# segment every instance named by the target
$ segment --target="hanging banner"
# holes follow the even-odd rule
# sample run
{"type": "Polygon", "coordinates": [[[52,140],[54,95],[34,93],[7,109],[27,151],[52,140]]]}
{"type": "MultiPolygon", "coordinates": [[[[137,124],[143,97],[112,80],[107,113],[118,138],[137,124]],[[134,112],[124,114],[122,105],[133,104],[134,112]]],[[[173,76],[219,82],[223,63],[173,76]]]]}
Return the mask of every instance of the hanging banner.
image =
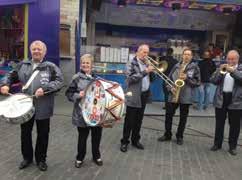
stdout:
{"type": "Polygon", "coordinates": [[[38,1],[36,0],[1,0],[0,2],[0,6],[3,5],[11,5],[20,4],[24,4],[38,1]]]}

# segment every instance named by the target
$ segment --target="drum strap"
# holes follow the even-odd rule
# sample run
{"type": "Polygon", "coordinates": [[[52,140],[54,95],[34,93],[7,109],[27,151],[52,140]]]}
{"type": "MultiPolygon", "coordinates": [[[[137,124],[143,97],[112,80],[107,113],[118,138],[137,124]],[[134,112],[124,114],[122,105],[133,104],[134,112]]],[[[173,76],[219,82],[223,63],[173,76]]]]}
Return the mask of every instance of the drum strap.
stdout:
{"type": "Polygon", "coordinates": [[[39,70],[35,70],[34,72],[28,80],[26,84],[23,86],[22,90],[24,90],[28,89],[29,86],[34,79],[40,71],[39,70]]]}

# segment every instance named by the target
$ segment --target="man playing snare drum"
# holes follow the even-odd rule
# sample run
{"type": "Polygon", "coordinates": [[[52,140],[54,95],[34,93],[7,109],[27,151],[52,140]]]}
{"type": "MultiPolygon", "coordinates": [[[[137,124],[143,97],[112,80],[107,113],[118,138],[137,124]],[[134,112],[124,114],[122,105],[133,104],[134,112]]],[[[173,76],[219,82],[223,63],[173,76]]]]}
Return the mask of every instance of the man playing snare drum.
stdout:
{"type": "Polygon", "coordinates": [[[48,144],[50,123],[50,118],[53,114],[54,98],[54,92],[60,90],[63,85],[63,76],[59,68],[54,64],[50,62],[44,60],[46,53],[47,49],[45,44],[41,41],[35,41],[30,44],[30,49],[32,60],[28,61],[23,61],[18,64],[15,70],[14,70],[8,74],[0,85],[1,89],[1,93],[6,95],[8,94],[12,83],[17,80],[21,82],[23,86],[24,84],[23,92],[29,95],[35,95],[33,102],[35,109],[35,113],[33,117],[28,121],[22,124],[21,125],[21,149],[23,157],[23,160],[20,164],[19,169],[23,169],[29,166],[33,161],[32,133],[33,126],[35,120],[37,127],[37,138],[35,150],[35,160],[38,167],[41,171],[46,171],[47,167],[46,160],[48,144]],[[31,82],[30,78],[34,72],[38,72],[31,82]]]}

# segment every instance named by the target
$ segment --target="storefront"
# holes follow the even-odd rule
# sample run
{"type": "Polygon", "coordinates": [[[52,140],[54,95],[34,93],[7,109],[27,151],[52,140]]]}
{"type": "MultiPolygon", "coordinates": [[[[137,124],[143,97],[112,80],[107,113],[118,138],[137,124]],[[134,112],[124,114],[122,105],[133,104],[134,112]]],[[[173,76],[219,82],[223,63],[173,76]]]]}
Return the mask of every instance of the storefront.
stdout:
{"type": "Polygon", "coordinates": [[[46,43],[48,50],[47,55],[47,59],[53,62],[58,65],[59,63],[59,30],[60,8],[59,0],[50,0],[52,1],[44,0],[1,0],[0,3],[0,69],[0,78],[11,68],[12,64],[29,58],[29,53],[28,48],[30,43],[34,40],[41,40],[46,43]]]}
{"type": "MultiPolygon", "coordinates": [[[[93,45],[96,63],[100,67],[99,72],[103,71],[102,76],[109,79],[115,80],[123,84],[124,74],[119,72],[125,72],[125,64],[134,54],[139,44],[146,43],[150,45],[151,49],[151,53],[155,58],[163,55],[168,47],[174,48],[174,54],[177,59],[181,58],[182,49],[189,46],[194,52],[194,61],[200,60],[202,51],[207,48],[209,43],[214,43],[220,51],[218,65],[223,59],[225,54],[228,49],[234,48],[233,35],[234,27],[237,20],[237,11],[241,11],[242,1],[233,1],[225,0],[219,1],[199,0],[195,1],[183,0],[158,0],[154,1],[140,0],[124,1],[126,0],[104,0],[99,3],[99,7],[95,13],[89,14],[89,26],[95,27],[91,31],[92,36],[87,38],[88,45],[93,45]]],[[[153,83],[152,87],[153,100],[163,101],[162,84],[162,80],[159,79],[153,83]]],[[[89,52],[92,50],[86,50],[89,52]]]]}

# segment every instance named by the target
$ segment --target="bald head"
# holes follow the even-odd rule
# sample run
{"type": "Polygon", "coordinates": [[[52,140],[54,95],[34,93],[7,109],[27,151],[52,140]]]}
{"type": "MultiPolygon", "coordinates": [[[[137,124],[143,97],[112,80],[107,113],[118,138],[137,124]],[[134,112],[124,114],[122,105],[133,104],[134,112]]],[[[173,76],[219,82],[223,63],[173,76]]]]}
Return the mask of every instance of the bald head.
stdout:
{"type": "Polygon", "coordinates": [[[145,57],[148,56],[149,52],[149,46],[147,44],[143,44],[139,46],[136,54],[137,56],[140,60],[144,60],[145,57]]]}
{"type": "Polygon", "coordinates": [[[43,61],[43,60],[45,56],[47,51],[47,47],[46,47],[45,43],[39,40],[35,40],[37,41],[33,41],[30,46],[30,50],[32,58],[33,61],[35,62],[39,62],[43,61]]]}

